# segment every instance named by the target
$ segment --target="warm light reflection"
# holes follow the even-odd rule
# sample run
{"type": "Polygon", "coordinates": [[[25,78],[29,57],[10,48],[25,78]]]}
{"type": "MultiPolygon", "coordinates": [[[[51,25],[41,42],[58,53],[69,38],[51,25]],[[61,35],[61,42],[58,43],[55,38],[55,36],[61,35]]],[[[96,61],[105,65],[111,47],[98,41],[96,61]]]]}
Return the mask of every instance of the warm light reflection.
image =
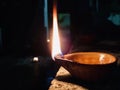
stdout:
{"type": "Polygon", "coordinates": [[[38,60],[38,57],[34,57],[33,60],[35,62],[39,61],[38,60]]]}
{"type": "Polygon", "coordinates": [[[48,44],[50,41],[48,38],[47,40],[48,44]]]}
{"type": "Polygon", "coordinates": [[[59,54],[61,54],[61,50],[60,41],[58,30],[57,16],[57,9],[56,2],[54,2],[53,9],[53,30],[52,43],[52,57],[54,61],[54,57],[59,54]]]}
{"type": "Polygon", "coordinates": [[[104,59],[104,54],[101,54],[99,59],[101,64],[103,63],[104,59]]]}

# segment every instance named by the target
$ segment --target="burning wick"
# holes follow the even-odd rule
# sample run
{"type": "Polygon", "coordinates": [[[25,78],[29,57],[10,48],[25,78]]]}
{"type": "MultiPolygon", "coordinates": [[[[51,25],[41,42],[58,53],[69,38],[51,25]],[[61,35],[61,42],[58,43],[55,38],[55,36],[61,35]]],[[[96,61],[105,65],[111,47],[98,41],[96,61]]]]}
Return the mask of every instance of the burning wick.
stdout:
{"type": "Polygon", "coordinates": [[[57,54],[57,56],[56,54],[54,58],[62,58],[63,60],[64,56],[65,55],[59,54],[57,54]]]}
{"type": "Polygon", "coordinates": [[[102,53],[100,56],[100,60],[99,58],[101,64],[102,64],[104,59],[104,55],[102,53]]]}
{"type": "Polygon", "coordinates": [[[71,62],[74,62],[72,60],[68,60],[68,59],[63,56],[65,55],[59,54],[57,55],[53,58],[63,60],[71,62]]]}
{"type": "Polygon", "coordinates": [[[38,60],[38,57],[34,57],[33,60],[34,62],[38,62],[39,58],[38,60]]]}

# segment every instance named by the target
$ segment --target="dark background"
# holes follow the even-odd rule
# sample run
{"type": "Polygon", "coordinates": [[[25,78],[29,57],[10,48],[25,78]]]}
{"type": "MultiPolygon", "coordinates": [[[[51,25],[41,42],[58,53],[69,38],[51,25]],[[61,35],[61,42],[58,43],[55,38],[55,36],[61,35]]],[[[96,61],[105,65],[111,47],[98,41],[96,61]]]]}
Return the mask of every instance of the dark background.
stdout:
{"type": "Polygon", "coordinates": [[[45,43],[46,38],[45,34],[46,34],[44,26],[44,12],[43,14],[44,6],[44,1],[42,0],[35,0],[37,1],[29,0],[1,0],[0,3],[0,26],[2,30],[2,50],[6,52],[11,53],[26,54],[31,54],[37,55],[39,53],[43,54],[45,50],[44,49],[46,44],[45,43]],[[43,44],[44,42],[44,46],[43,44]]]}
{"type": "MultiPolygon", "coordinates": [[[[0,3],[0,24],[2,35],[1,34],[2,40],[1,53],[5,52],[6,53],[14,53],[20,55],[18,54],[39,55],[48,55],[46,38],[46,31],[44,25],[44,0],[35,0],[37,1],[29,0],[9,0],[1,0],[0,3]]],[[[120,9],[116,7],[119,6],[119,0],[113,0],[115,1],[109,0],[98,0],[98,8],[96,6],[96,2],[97,0],[79,0],[81,1],[75,0],[70,0],[61,1],[63,0],[58,0],[58,13],[69,13],[71,17],[71,24],[70,28],[71,32],[71,36],[74,41],[73,43],[78,42],[80,41],[76,41],[76,38],[85,38],[84,36],[90,36],[91,40],[93,37],[94,41],[89,42],[94,42],[94,43],[98,42],[102,40],[110,40],[119,41],[120,26],[117,26],[107,19],[110,14],[113,13],[119,13],[120,9]],[[92,2],[92,4],[90,7],[90,2],[92,2]],[[83,37],[79,37],[79,36],[83,36],[83,37]]],[[[48,8],[49,18],[51,18],[52,10],[53,0],[49,0],[48,3],[48,8]]],[[[52,20],[49,20],[49,25],[52,25],[52,20]]],[[[84,41],[86,40],[81,40],[81,44],[82,44],[86,43],[84,41]]]]}
{"type": "MultiPolygon", "coordinates": [[[[120,30],[120,25],[115,25],[112,21],[108,20],[108,17],[112,14],[114,15],[119,14],[120,10],[120,1],[118,0],[82,0],[68,0],[62,1],[64,0],[58,0],[57,6],[58,8],[58,14],[61,13],[65,13],[70,14],[70,25],[71,39],[73,46],[73,50],[82,46],[88,46],[100,47],[100,49],[105,49],[109,47],[109,49],[114,50],[111,48],[115,48],[116,46],[116,51],[119,51],[120,39],[120,34],[119,36],[120,30]],[[115,45],[111,46],[115,43],[115,45]],[[104,45],[103,43],[104,41],[104,45]]],[[[51,15],[48,17],[52,17],[52,5],[53,5],[50,0],[49,3],[49,9],[48,9],[50,13],[49,15],[51,15]]],[[[51,19],[50,18],[50,24],[52,24],[51,19]]]]}
{"type": "MultiPolygon", "coordinates": [[[[52,73],[51,68],[52,68],[53,72],[56,67],[53,66],[55,65],[53,61],[49,58],[48,60],[48,57],[50,57],[50,53],[48,49],[48,44],[46,41],[46,30],[44,26],[44,0],[0,0],[0,23],[2,42],[0,50],[0,72],[1,79],[0,79],[2,84],[1,86],[7,89],[24,90],[30,89],[33,90],[45,90],[48,85],[49,80],[45,81],[51,77],[56,73],[52,73]],[[34,73],[35,63],[31,62],[31,55],[33,59],[34,56],[40,56],[44,57],[39,64],[39,68],[37,72],[39,72],[38,77],[34,75],[34,73]],[[47,61],[47,64],[42,62],[47,61]],[[44,68],[44,64],[46,65],[44,68]],[[23,62],[28,61],[25,63],[23,62]]],[[[75,47],[79,48],[81,45],[84,46],[88,46],[87,50],[86,48],[82,48],[83,51],[95,50],[95,48],[88,48],[92,46],[95,47],[100,50],[104,50],[108,51],[119,52],[120,48],[120,34],[120,26],[117,26],[107,19],[111,12],[114,13],[119,13],[120,11],[116,6],[115,8],[116,4],[112,6],[113,0],[98,0],[99,2],[99,7],[97,12],[96,5],[96,1],[95,0],[58,0],[58,13],[69,13],[71,16],[71,24],[70,28],[71,32],[71,40],[74,48],[72,49],[76,49],[75,47]],[[107,41],[117,41],[117,44],[113,45],[113,43],[107,43],[107,41]],[[106,41],[105,44],[100,44],[98,43],[102,41],[106,41]],[[92,6],[89,5],[91,1],[93,2],[92,6]]],[[[51,19],[53,0],[48,0],[49,22],[50,27],[52,25],[52,21],[51,19]]],[[[118,7],[120,4],[119,0],[115,0],[113,1],[117,3],[118,7]]]]}

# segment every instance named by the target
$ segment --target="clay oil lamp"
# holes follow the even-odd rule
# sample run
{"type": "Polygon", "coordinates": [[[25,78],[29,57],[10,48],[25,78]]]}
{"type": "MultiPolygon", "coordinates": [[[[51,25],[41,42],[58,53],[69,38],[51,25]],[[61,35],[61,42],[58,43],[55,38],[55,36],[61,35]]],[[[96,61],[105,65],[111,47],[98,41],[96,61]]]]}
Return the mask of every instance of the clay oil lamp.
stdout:
{"type": "MultiPolygon", "coordinates": [[[[114,69],[115,71],[117,59],[116,58],[114,55],[108,53],[98,52],[80,52],[72,53],[64,55],[62,55],[61,48],[60,44],[60,37],[58,32],[57,15],[57,9],[56,4],[54,4],[53,11],[53,27],[52,48],[52,57],[55,62],[59,65],[64,67],[72,76],[81,80],[87,81],[90,82],[94,82],[104,80],[106,79],[113,74],[114,69]]],[[[61,43],[62,44],[63,44],[65,43],[61,43]]]]}
{"type": "Polygon", "coordinates": [[[77,52],[75,53],[67,54],[63,56],[59,55],[55,56],[55,62],[60,65],[64,67],[67,71],[69,71],[72,76],[76,78],[80,79],[84,81],[91,82],[98,82],[103,81],[109,79],[110,79],[110,78],[114,72],[114,71],[116,68],[117,61],[116,57],[110,54],[101,52],[77,52]]]}

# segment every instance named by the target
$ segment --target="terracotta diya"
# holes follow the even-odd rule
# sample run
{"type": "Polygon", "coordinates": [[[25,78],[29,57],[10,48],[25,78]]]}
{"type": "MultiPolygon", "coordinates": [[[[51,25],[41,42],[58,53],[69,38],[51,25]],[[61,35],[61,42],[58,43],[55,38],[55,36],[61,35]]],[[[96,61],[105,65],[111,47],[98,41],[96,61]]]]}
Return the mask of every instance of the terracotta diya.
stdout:
{"type": "Polygon", "coordinates": [[[112,55],[107,53],[97,52],[76,52],[78,53],[74,53],[63,55],[65,56],[57,55],[55,58],[55,62],[60,65],[64,67],[67,71],[69,71],[72,76],[76,78],[80,79],[84,81],[93,82],[97,82],[105,80],[109,78],[113,73],[117,65],[116,66],[117,62],[117,61],[116,57],[112,55]]]}
{"type": "MultiPolygon", "coordinates": [[[[54,59],[56,63],[62,66],[71,73],[71,75],[75,77],[76,78],[78,78],[85,81],[89,81],[91,82],[104,80],[108,78],[112,74],[115,69],[117,60],[115,56],[112,55],[107,53],[97,52],[81,52],[73,53],[64,55],[60,55],[62,54],[61,49],[60,43],[60,39],[58,31],[57,13],[57,4],[56,6],[57,2],[55,1],[54,0],[53,7],[53,26],[52,43],[52,55],[53,61],[54,59]]],[[[63,38],[62,38],[63,40],[65,39],[63,38]]]]}

